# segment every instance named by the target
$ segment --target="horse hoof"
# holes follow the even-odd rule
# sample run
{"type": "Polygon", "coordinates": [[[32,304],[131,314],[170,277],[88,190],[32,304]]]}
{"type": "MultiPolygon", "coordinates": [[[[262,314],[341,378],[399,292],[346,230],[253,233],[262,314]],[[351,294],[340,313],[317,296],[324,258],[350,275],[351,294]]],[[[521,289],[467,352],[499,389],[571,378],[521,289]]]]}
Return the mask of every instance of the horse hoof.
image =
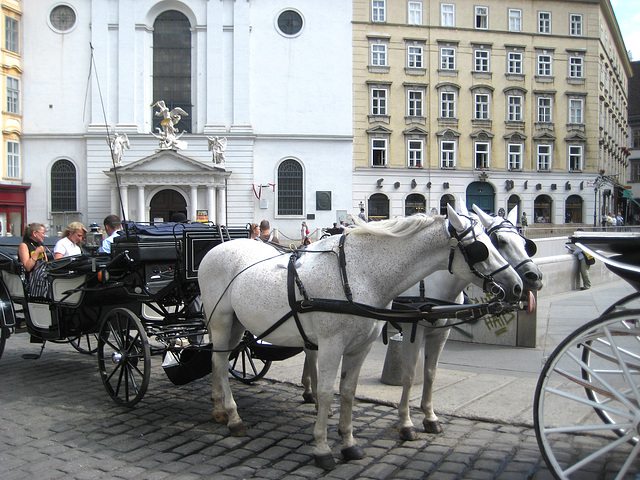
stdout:
{"type": "Polygon", "coordinates": [[[234,425],[229,425],[228,427],[232,436],[241,436],[245,435],[247,431],[243,423],[241,421],[241,423],[234,425]]]}
{"type": "Polygon", "coordinates": [[[434,434],[438,434],[443,432],[443,430],[438,420],[432,421],[424,420],[423,423],[424,428],[426,433],[434,434]]]}
{"type": "Polygon", "coordinates": [[[228,416],[225,412],[219,411],[213,411],[212,416],[213,414],[214,420],[218,423],[222,423],[226,424],[228,421],[228,416]]]}
{"type": "Polygon", "coordinates": [[[303,392],[303,402],[307,404],[315,403],[316,401],[312,393],[305,392],[304,394],[303,392]]]}
{"type": "Polygon", "coordinates": [[[342,449],[341,452],[343,456],[346,460],[358,460],[364,458],[366,455],[364,451],[361,447],[357,445],[353,445],[353,446],[342,449]]]}
{"type": "Polygon", "coordinates": [[[336,467],[336,463],[331,453],[319,455],[314,455],[314,459],[316,466],[324,470],[332,470],[336,467]]]}
{"type": "Polygon", "coordinates": [[[415,427],[411,426],[413,427],[402,427],[398,429],[400,439],[404,441],[414,441],[418,439],[418,436],[415,427]]]}

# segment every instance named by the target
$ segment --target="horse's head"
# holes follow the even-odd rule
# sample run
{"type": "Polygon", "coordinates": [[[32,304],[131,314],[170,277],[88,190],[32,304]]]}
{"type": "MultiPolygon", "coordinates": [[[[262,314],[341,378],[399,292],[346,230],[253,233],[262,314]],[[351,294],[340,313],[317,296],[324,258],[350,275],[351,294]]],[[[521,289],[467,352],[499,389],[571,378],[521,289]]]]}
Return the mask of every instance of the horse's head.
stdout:
{"type": "Polygon", "coordinates": [[[522,280],[511,266],[502,256],[479,223],[467,216],[457,214],[452,207],[448,204],[449,233],[452,239],[452,248],[449,260],[449,270],[456,275],[464,277],[469,275],[469,269],[473,274],[471,280],[482,287],[486,291],[506,301],[510,302],[520,300],[523,290],[522,280]],[[456,257],[463,257],[466,262],[466,265],[456,261],[456,257]]]}
{"type": "Polygon", "coordinates": [[[473,209],[484,227],[492,242],[498,249],[501,255],[511,264],[522,279],[525,290],[539,290],[543,287],[542,273],[536,264],[530,258],[535,255],[537,248],[535,242],[522,236],[515,226],[517,222],[517,207],[511,210],[506,219],[498,216],[491,216],[475,205],[473,205],[473,209]]]}

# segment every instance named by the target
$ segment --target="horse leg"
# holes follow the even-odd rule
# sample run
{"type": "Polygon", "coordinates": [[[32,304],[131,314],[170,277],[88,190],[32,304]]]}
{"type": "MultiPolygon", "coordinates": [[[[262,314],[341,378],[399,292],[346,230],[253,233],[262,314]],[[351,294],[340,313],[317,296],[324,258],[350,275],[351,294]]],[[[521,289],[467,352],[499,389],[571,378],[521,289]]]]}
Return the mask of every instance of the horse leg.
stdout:
{"type": "Polygon", "coordinates": [[[370,343],[354,352],[349,353],[343,356],[340,386],[340,399],[341,403],[340,407],[339,434],[341,435],[343,447],[341,453],[346,460],[355,460],[364,458],[366,455],[363,449],[358,446],[353,434],[352,411],[360,371],[364,361],[371,348],[371,343],[370,343]]]}
{"type": "Polygon", "coordinates": [[[325,470],[332,470],[336,465],[327,442],[327,435],[328,419],[329,413],[333,399],[335,378],[338,370],[341,354],[335,347],[338,342],[327,342],[319,346],[317,357],[317,365],[318,373],[316,385],[317,404],[318,408],[316,422],[314,429],[315,446],[313,456],[317,466],[325,470]]]}
{"type": "Polygon", "coordinates": [[[409,335],[403,335],[402,348],[402,382],[403,388],[398,410],[400,421],[398,428],[398,432],[401,440],[406,441],[413,441],[419,439],[414,425],[410,417],[410,393],[414,382],[417,363],[421,345],[424,341],[425,333],[424,328],[417,326],[418,330],[416,340],[412,343],[409,335]]]}
{"type": "Polygon", "coordinates": [[[433,409],[433,402],[432,397],[435,378],[440,355],[448,338],[450,329],[440,329],[431,334],[426,336],[425,345],[424,373],[423,390],[421,404],[421,409],[426,416],[423,420],[423,424],[426,433],[438,434],[443,431],[438,418],[433,409]]]}
{"type": "Polygon", "coordinates": [[[304,403],[315,403],[317,408],[316,396],[314,391],[317,384],[317,351],[305,350],[305,359],[301,381],[304,389],[303,398],[304,403]]]}
{"type": "Polygon", "coordinates": [[[221,350],[212,354],[212,399],[214,403],[213,417],[217,423],[226,423],[232,436],[240,436],[245,434],[246,430],[238,413],[236,404],[230,387],[228,371],[229,354],[226,350],[238,344],[242,336],[244,329],[233,314],[229,314],[229,320],[225,319],[212,326],[209,333],[214,342],[214,350],[221,350]]]}

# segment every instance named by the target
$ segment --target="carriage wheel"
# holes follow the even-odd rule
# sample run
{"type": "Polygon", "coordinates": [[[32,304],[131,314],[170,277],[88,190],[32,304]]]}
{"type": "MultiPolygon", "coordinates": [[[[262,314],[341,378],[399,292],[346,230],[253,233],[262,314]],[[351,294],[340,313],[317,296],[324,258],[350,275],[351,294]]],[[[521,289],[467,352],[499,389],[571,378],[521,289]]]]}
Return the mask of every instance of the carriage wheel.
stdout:
{"type": "Polygon", "coordinates": [[[578,479],[590,472],[603,472],[612,465],[620,471],[615,478],[621,479],[630,474],[637,474],[640,470],[637,460],[640,450],[638,440],[640,424],[640,310],[629,310],[601,316],[574,331],[557,347],[547,361],[540,375],[534,398],[534,424],[539,447],[549,468],[557,479],[578,479]]]}
{"type": "Polygon", "coordinates": [[[83,354],[91,355],[97,352],[98,346],[99,335],[95,333],[93,334],[86,334],[68,338],[69,343],[80,353],[83,354]]]}
{"type": "Polygon", "coordinates": [[[5,327],[0,327],[0,358],[1,358],[4,351],[5,345],[8,338],[10,334],[9,328],[5,327]]]}
{"type": "MultiPolygon", "coordinates": [[[[271,361],[258,358],[251,349],[250,347],[245,347],[232,353],[230,357],[229,367],[229,371],[233,377],[246,384],[250,384],[264,377],[271,365],[271,361]]],[[[242,341],[252,340],[255,337],[250,333],[246,331],[242,341]]]]}
{"type": "Polygon", "coordinates": [[[116,403],[125,406],[132,406],[139,402],[146,392],[149,383],[151,362],[148,339],[141,322],[135,314],[126,308],[116,308],[107,315],[100,329],[98,341],[98,361],[102,380],[107,392],[116,403]]]}

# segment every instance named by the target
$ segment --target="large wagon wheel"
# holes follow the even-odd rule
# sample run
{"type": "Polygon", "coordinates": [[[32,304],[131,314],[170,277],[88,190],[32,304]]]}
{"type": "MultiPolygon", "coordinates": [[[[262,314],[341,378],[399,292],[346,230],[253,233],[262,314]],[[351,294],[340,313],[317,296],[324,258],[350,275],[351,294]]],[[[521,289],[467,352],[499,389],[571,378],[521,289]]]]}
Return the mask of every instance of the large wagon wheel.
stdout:
{"type": "MultiPolygon", "coordinates": [[[[246,384],[250,384],[264,377],[271,365],[272,361],[258,358],[249,345],[231,353],[229,367],[229,371],[233,377],[246,384]]],[[[244,333],[242,341],[244,343],[255,338],[249,331],[244,333]]]]}
{"type": "Polygon", "coordinates": [[[99,333],[98,344],[98,361],[102,380],[107,392],[116,403],[125,406],[132,406],[139,402],[146,392],[149,383],[151,362],[148,339],[141,322],[135,314],[126,308],[116,308],[109,313],[104,320],[99,333]]]}
{"type": "Polygon", "coordinates": [[[69,343],[80,353],[83,354],[92,355],[98,351],[99,335],[95,333],[93,334],[86,334],[68,338],[69,343]]]}
{"type": "Polygon", "coordinates": [[[628,310],[604,315],[575,330],[555,349],[542,370],[536,389],[534,403],[534,424],[539,447],[548,466],[557,479],[579,479],[588,472],[604,471],[606,465],[615,465],[619,472],[615,478],[620,479],[640,471],[637,459],[640,452],[640,445],[637,441],[640,427],[640,310],[628,310]]]}

